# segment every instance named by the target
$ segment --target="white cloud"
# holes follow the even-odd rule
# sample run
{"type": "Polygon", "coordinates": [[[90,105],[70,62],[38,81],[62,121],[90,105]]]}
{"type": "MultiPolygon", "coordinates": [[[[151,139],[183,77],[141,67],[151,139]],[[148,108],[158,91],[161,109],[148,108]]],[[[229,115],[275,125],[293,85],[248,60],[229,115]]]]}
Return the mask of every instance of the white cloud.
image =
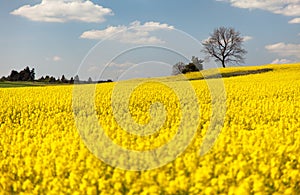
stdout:
{"type": "Polygon", "coordinates": [[[57,22],[61,23],[70,21],[93,22],[105,22],[105,16],[113,14],[111,9],[102,7],[102,6],[95,4],[91,1],[87,0],[42,0],[40,4],[33,5],[33,6],[29,5],[25,5],[11,12],[12,15],[16,15],[21,16],[33,21],[48,22],[57,22]]]}
{"type": "Polygon", "coordinates": [[[56,62],[58,61],[61,61],[63,59],[59,56],[55,56],[51,59],[56,62]]]}
{"type": "Polygon", "coordinates": [[[270,63],[273,64],[288,64],[294,62],[292,60],[286,59],[275,59],[275,60],[270,63]]]}
{"type": "Polygon", "coordinates": [[[288,22],[291,24],[296,24],[300,23],[300,18],[295,18],[291,20],[288,22]]]}
{"type": "Polygon", "coordinates": [[[253,39],[253,37],[249,36],[244,36],[243,39],[245,42],[249,41],[253,39]]]}
{"type": "MultiPolygon", "coordinates": [[[[127,62],[119,64],[120,63],[111,62],[111,64],[110,62],[106,68],[109,68],[109,70],[114,69],[114,70],[116,69],[120,70],[122,70],[120,69],[125,70],[135,65],[136,64],[130,63],[132,62],[127,62]]],[[[93,65],[95,66],[90,66],[87,70],[88,73],[97,73],[97,74],[102,72],[104,69],[104,67],[100,66],[93,65]]]]}
{"type": "Polygon", "coordinates": [[[108,67],[113,68],[128,68],[134,66],[135,64],[130,62],[120,63],[122,64],[111,62],[113,63],[110,63],[108,67]]]}
{"type": "Polygon", "coordinates": [[[216,1],[230,2],[232,6],[240,8],[249,9],[259,9],[268,11],[277,14],[279,14],[287,16],[293,16],[295,17],[300,16],[300,0],[218,0],[216,1]]]}
{"type": "Polygon", "coordinates": [[[266,48],[269,52],[274,53],[275,53],[281,56],[286,57],[294,56],[300,59],[300,44],[287,44],[282,42],[271,45],[267,45],[266,48]]]}
{"type": "Polygon", "coordinates": [[[57,62],[62,60],[63,59],[59,56],[54,56],[52,57],[46,57],[45,60],[50,61],[52,61],[57,62]]]}
{"type": "Polygon", "coordinates": [[[92,66],[88,68],[87,71],[89,73],[100,73],[102,69],[100,67],[96,66],[92,66]]]}
{"type": "Polygon", "coordinates": [[[90,39],[101,40],[106,39],[115,40],[119,41],[123,43],[142,44],[146,44],[163,43],[163,41],[156,37],[151,35],[151,32],[162,30],[170,30],[174,29],[174,27],[167,24],[162,24],[158,22],[147,22],[143,24],[142,24],[138,21],[131,22],[129,26],[119,25],[121,26],[110,26],[103,30],[92,30],[84,32],[80,37],[86,39],[90,39]]]}

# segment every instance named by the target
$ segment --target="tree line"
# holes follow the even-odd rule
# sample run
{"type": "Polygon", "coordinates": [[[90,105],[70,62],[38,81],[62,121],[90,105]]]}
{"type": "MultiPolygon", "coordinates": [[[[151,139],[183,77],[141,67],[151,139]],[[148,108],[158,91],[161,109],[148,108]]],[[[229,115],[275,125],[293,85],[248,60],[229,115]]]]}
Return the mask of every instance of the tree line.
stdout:
{"type": "Polygon", "coordinates": [[[35,72],[34,68],[30,70],[28,66],[25,69],[19,72],[15,70],[12,70],[10,75],[8,77],[4,77],[4,75],[1,79],[1,81],[34,81],[35,79],[35,72]]]}
{"type": "Polygon", "coordinates": [[[91,76],[87,81],[81,80],[80,80],[78,75],[77,74],[74,78],[72,77],[69,79],[66,78],[65,75],[63,75],[59,78],[55,78],[54,76],[48,76],[50,75],[40,77],[39,79],[35,79],[35,69],[33,68],[31,69],[27,66],[26,68],[19,72],[15,70],[12,70],[9,76],[5,77],[4,75],[0,80],[1,81],[23,81],[34,82],[32,81],[39,82],[55,84],[63,84],[61,83],[68,84],[84,84],[95,83],[112,82],[112,80],[98,81],[92,81],[91,76]]]}

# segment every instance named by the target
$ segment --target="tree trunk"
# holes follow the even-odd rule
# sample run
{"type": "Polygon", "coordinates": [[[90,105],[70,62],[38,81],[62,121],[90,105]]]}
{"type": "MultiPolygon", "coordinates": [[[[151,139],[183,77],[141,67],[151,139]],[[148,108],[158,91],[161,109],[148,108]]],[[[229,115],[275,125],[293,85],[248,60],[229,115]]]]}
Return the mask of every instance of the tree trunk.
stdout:
{"type": "Polygon", "coordinates": [[[222,65],[224,69],[226,66],[225,65],[225,61],[222,61],[222,65]]]}

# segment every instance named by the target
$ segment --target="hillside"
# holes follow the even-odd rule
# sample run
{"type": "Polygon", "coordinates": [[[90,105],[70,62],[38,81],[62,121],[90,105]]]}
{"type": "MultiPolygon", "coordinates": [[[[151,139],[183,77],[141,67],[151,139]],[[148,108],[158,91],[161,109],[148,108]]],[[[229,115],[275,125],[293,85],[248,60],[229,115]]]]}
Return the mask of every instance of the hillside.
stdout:
{"type": "MultiPolygon", "coordinates": [[[[161,192],[161,194],[216,194],[220,192],[227,194],[254,194],[258,193],[265,194],[299,194],[300,154],[300,114],[300,79],[300,63],[291,65],[272,65],[253,67],[219,69],[222,75],[235,74],[231,78],[202,80],[199,74],[187,74],[191,82],[187,82],[180,76],[141,80],[135,80],[95,85],[72,85],[0,89],[0,145],[1,149],[0,162],[0,192],[7,194],[22,193],[31,194],[52,193],[83,194],[87,192],[91,194],[140,194],[144,192],[161,192]],[[252,74],[262,69],[273,69],[267,72],[252,74]],[[245,76],[245,72],[252,73],[245,76]]],[[[208,75],[215,75],[216,69],[204,72],[208,75]]]]}

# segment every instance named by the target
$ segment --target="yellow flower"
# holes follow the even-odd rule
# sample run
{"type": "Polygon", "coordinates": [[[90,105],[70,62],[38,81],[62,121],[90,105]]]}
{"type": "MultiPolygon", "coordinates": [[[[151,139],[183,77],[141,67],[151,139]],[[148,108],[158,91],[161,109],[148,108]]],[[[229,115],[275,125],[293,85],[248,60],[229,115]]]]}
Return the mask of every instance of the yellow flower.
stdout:
{"type": "MultiPolygon", "coordinates": [[[[263,68],[270,68],[274,70],[266,73],[227,78],[223,79],[227,97],[226,101],[227,109],[223,124],[221,120],[211,121],[212,112],[212,103],[219,105],[221,100],[212,98],[206,80],[196,80],[203,77],[199,72],[186,75],[190,79],[199,103],[199,110],[187,110],[187,116],[199,112],[199,123],[195,135],[183,153],[178,154],[177,158],[162,167],[146,171],[125,171],[107,164],[95,156],[85,144],[90,141],[98,154],[104,153],[107,158],[113,157],[116,162],[132,163],[131,167],[141,165],[128,155],[113,151],[110,147],[98,149],[99,140],[90,139],[89,135],[99,136],[96,126],[101,124],[107,136],[116,144],[129,150],[140,152],[154,150],[163,146],[176,136],[180,125],[188,128],[191,122],[198,119],[189,116],[188,121],[181,125],[183,114],[182,108],[192,99],[186,92],[184,97],[178,97],[173,88],[165,87],[165,82],[185,93],[184,81],[178,77],[170,77],[160,78],[140,84],[141,80],[119,82],[127,87],[118,90],[120,103],[115,105],[117,110],[112,109],[112,95],[117,83],[97,84],[93,101],[93,108],[87,106],[85,101],[79,103],[83,109],[77,110],[72,106],[74,102],[73,95],[74,86],[54,86],[0,89],[0,194],[139,194],[295,194],[299,194],[300,146],[300,87],[300,64],[291,65],[232,68],[220,69],[221,74],[259,70],[263,68]],[[153,130],[151,134],[143,136],[127,131],[139,125],[148,127],[142,130],[153,130]],[[200,156],[200,149],[205,139],[209,143],[217,139],[210,151],[205,156],[200,156]],[[159,112],[153,112],[154,105],[158,101],[163,107],[159,112]],[[211,126],[213,130],[219,126],[223,128],[219,135],[215,132],[207,132],[211,126]],[[130,86],[136,86],[128,98],[124,98],[130,86]],[[79,132],[77,125],[79,121],[83,122],[83,132],[79,132]],[[161,122],[160,126],[153,123],[153,119],[161,122]],[[162,110],[165,110],[165,119],[162,119],[162,110]],[[93,123],[95,112],[97,124],[93,123]],[[180,98],[185,101],[181,106],[180,98]],[[74,119],[75,113],[80,117],[74,119]]],[[[172,154],[182,143],[176,143],[175,147],[158,157],[154,163],[145,158],[142,164],[155,164],[168,153],[172,154]]],[[[79,96],[86,97],[86,85],[79,85],[83,88],[79,96]]],[[[207,82],[216,82],[214,78],[207,82]]]]}

